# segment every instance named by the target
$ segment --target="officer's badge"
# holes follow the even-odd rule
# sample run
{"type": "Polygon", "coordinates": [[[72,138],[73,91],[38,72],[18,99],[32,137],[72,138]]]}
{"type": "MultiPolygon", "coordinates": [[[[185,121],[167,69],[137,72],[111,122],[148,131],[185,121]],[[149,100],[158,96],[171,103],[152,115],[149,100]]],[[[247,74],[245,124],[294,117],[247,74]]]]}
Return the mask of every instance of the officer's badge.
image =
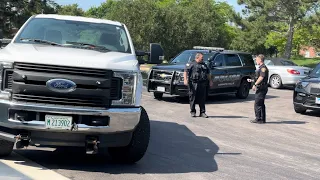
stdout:
{"type": "Polygon", "coordinates": [[[206,69],[205,65],[202,65],[202,68],[205,69],[206,69]]]}
{"type": "Polygon", "coordinates": [[[261,71],[264,72],[266,71],[266,68],[262,68],[261,71]]]}
{"type": "Polygon", "coordinates": [[[188,64],[187,62],[186,66],[190,66],[189,62],[188,64]]]}

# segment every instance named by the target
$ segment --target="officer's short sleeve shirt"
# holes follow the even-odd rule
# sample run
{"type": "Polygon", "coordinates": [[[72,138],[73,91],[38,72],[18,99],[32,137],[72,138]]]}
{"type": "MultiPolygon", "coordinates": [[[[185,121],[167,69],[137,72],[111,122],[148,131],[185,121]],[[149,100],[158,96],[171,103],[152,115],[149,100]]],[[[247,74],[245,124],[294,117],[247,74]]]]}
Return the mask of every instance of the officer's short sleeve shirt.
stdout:
{"type": "Polygon", "coordinates": [[[194,64],[193,62],[188,62],[185,67],[184,71],[187,72],[189,72],[192,68],[194,64]]]}
{"type": "Polygon", "coordinates": [[[261,77],[265,77],[266,75],[267,68],[265,66],[261,66],[260,69],[260,73],[259,74],[261,77]]]}

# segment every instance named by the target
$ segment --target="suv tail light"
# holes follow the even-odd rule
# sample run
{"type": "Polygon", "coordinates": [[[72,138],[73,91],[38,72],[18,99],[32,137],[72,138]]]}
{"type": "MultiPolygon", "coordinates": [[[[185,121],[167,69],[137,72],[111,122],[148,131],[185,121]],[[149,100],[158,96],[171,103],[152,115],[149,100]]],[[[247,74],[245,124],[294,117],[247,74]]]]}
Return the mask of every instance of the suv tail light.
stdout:
{"type": "Polygon", "coordinates": [[[300,74],[300,72],[296,70],[292,69],[287,69],[287,72],[291,74],[300,74]]]}

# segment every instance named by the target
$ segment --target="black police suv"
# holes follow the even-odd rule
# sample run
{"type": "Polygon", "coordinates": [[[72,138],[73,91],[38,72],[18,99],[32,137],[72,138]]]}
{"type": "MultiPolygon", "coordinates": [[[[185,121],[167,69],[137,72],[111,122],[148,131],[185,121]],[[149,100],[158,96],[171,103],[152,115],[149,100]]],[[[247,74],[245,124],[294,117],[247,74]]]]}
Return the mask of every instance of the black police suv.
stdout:
{"type": "Polygon", "coordinates": [[[221,48],[196,46],[192,49],[183,51],[175,57],[167,64],[156,65],[151,68],[148,75],[147,84],[147,88],[148,92],[153,92],[156,99],[161,99],[164,93],[176,96],[188,96],[188,88],[184,84],[183,72],[186,65],[188,63],[195,60],[195,56],[197,52],[201,52],[205,55],[203,57],[205,62],[208,66],[210,68],[214,84],[212,88],[208,87],[207,96],[221,94],[227,94],[234,93],[239,99],[244,99],[248,97],[251,86],[247,81],[248,78],[254,78],[256,68],[251,54],[249,53],[232,51],[221,48]]]}
{"type": "Polygon", "coordinates": [[[294,109],[296,113],[299,113],[304,114],[308,109],[311,110],[320,110],[320,62],[306,77],[299,80],[296,85],[294,91],[293,95],[293,99],[294,109]]]}

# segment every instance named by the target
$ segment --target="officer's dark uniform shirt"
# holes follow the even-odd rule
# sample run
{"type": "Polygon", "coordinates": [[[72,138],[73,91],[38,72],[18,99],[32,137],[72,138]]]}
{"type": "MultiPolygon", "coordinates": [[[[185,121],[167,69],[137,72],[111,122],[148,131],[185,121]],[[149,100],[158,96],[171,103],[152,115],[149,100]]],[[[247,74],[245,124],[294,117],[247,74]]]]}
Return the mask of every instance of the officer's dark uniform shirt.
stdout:
{"type": "Polygon", "coordinates": [[[188,74],[188,81],[193,82],[206,82],[208,79],[207,75],[211,72],[210,71],[207,65],[203,62],[198,63],[195,61],[189,62],[191,63],[186,64],[185,70],[188,74]]]}
{"type": "Polygon", "coordinates": [[[262,64],[256,72],[256,82],[260,76],[263,77],[263,80],[256,86],[261,89],[265,89],[268,88],[268,81],[269,71],[265,64],[262,64]]]}

